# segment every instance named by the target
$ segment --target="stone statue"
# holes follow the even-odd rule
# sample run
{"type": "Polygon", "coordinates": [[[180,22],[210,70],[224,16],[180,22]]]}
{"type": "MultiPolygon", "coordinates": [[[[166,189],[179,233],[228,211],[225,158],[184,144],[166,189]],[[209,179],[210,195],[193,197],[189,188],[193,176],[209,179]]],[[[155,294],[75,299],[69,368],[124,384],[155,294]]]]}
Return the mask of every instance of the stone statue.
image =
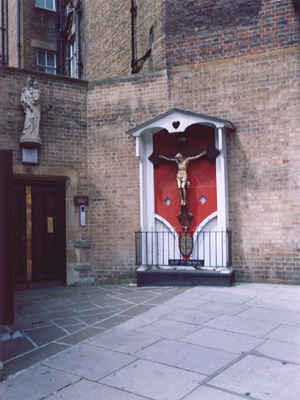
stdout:
{"type": "Polygon", "coordinates": [[[168,161],[175,161],[178,165],[178,171],[176,177],[179,193],[181,201],[181,206],[185,206],[186,204],[186,188],[189,188],[190,184],[188,180],[188,172],[187,172],[189,161],[197,159],[205,155],[207,151],[202,151],[199,155],[191,157],[184,158],[182,154],[178,153],[175,157],[176,158],[168,158],[162,155],[159,155],[159,158],[162,158],[168,161]]]}
{"type": "Polygon", "coordinates": [[[24,127],[19,139],[20,145],[24,147],[34,148],[39,146],[42,142],[39,133],[39,129],[41,110],[40,98],[41,94],[38,82],[34,80],[33,76],[29,76],[27,80],[27,85],[22,89],[21,98],[21,102],[25,114],[25,118],[24,127]]]}

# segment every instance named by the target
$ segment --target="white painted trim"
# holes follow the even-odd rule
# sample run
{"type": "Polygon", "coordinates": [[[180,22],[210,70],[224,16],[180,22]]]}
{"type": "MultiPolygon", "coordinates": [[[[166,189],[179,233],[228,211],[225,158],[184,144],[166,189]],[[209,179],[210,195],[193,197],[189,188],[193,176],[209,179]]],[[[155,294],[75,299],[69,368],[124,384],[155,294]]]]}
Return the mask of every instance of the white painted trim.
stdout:
{"type": "Polygon", "coordinates": [[[174,109],[137,127],[132,129],[127,132],[128,133],[135,137],[140,135],[146,130],[153,130],[152,133],[154,133],[162,129],[166,129],[169,133],[173,133],[179,131],[177,130],[183,131],[189,126],[193,124],[198,123],[203,125],[210,126],[218,128],[220,127],[224,128],[226,127],[232,130],[235,130],[235,128],[230,121],[203,115],[178,109],[174,109]],[[180,121],[180,126],[176,130],[172,124],[175,121],[180,121]]]}
{"type": "MultiPolygon", "coordinates": [[[[139,159],[140,183],[140,218],[142,231],[155,231],[155,204],[154,181],[154,167],[148,158],[153,152],[153,134],[162,130],[166,129],[170,134],[184,131],[189,126],[195,124],[200,124],[213,127],[215,128],[215,147],[220,150],[220,155],[216,159],[216,180],[217,202],[217,220],[218,230],[225,230],[229,227],[228,206],[227,160],[226,139],[226,128],[234,130],[234,126],[228,121],[193,113],[185,112],[181,110],[175,109],[128,132],[136,138],[136,154],[139,159]],[[175,121],[180,121],[180,125],[176,131],[172,124],[175,121]]],[[[204,226],[214,217],[208,216],[209,220],[204,221],[199,225],[204,226]]],[[[164,220],[160,219],[161,223],[164,220]]],[[[167,225],[165,220],[164,224],[167,225]]]]}
{"type": "Polygon", "coordinates": [[[228,193],[227,170],[227,159],[226,136],[226,132],[223,128],[219,128],[216,132],[216,147],[220,151],[220,155],[216,159],[216,179],[217,199],[218,221],[218,228],[220,231],[228,229],[228,220],[229,222],[228,213],[228,193]]]}
{"type": "Polygon", "coordinates": [[[201,222],[198,226],[195,231],[194,236],[198,235],[203,229],[204,231],[205,226],[215,218],[217,218],[218,214],[218,211],[216,211],[211,214],[201,222]]]}
{"type": "Polygon", "coordinates": [[[157,214],[155,214],[155,219],[159,220],[162,224],[163,223],[174,236],[178,236],[176,231],[170,223],[165,219],[161,216],[157,214]]]}

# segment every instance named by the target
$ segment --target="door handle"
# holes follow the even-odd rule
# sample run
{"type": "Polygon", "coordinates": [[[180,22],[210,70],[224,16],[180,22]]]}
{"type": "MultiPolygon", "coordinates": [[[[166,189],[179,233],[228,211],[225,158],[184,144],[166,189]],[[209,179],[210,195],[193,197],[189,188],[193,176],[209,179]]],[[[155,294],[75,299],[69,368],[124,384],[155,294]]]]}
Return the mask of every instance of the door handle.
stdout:
{"type": "Polygon", "coordinates": [[[48,217],[47,220],[47,231],[48,233],[52,233],[54,232],[53,221],[53,217],[48,217]]]}

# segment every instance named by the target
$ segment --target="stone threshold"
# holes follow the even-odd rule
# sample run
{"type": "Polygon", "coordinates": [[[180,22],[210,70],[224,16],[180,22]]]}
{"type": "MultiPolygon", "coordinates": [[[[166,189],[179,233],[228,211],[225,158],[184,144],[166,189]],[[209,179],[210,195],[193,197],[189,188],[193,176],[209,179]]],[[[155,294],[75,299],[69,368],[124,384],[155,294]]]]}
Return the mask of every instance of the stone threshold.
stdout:
{"type": "Polygon", "coordinates": [[[228,268],[215,268],[207,267],[197,268],[183,266],[173,267],[167,267],[147,268],[146,266],[142,266],[137,269],[137,286],[212,286],[231,286],[234,282],[234,269],[230,267],[228,268]]]}

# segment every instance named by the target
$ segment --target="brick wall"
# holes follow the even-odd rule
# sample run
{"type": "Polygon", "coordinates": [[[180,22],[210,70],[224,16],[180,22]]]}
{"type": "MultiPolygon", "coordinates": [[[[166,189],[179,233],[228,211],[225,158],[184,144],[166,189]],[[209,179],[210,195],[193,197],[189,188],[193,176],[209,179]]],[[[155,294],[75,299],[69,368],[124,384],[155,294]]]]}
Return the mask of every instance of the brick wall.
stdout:
{"type": "Polygon", "coordinates": [[[134,231],[139,228],[139,204],[138,161],[135,157],[135,145],[132,138],[125,135],[126,131],[174,107],[230,120],[236,127],[236,133],[229,135],[228,142],[229,193],[230,227],[233,233],[233,263],[237,279],[264,282],[300,283],[299,268],[300,256],[298,227],[300,222],[299,199],[299,125],[300,56],[298,47],[257,55],[241,57],[236,59],[200,64],[191,69],[187,66],[168,69],[168,79],[164,72],[121,79],[90,83],[88,101],[89,131],[89,184],[93,199],[91,235],[95,244],[94,253],[95,275],[101,280],[111,276],[118,277],[134,268],[134,231]]]}
{"type": "Polygon", "coordinates": [[[166,0],[166,38],[167,64],[171,66],[217,60],[251,54],[260,53],[285,47],[294,46],[300,44],[299,27],[299,17],[295,11],[291,0],[254,0],[248,1],[226,0],[218,1],[188,0],[184,2],[180,1],[166,0]]]}
{"type": "Polygon", "coordinates": [[[113,76],[126,75],[130,73],[131,53],[131,32],[130,1],[122,2],[118,0],[112,0],[110,1],[84,1],[82,5],[83,9],[82,21],[83,37],[82,49],[83,53],[83,66],[85,79],[99,79],[113,76]]]}
{"type": "MultiPolygon", "coordinates": [[[[82,44],[83,52],[84,76],[87,80],[102,79],[131,74],[132,47],[131,28],[131,0],[124,2],[118,0],[102,1],[83,1],[83,8],[82,24],[83,30],[82,36],[83,40],[82,44]]],[[[164,4],[163,0],[152,2],[145,0],[135,0],[137,10],[135,26],[136,59],[142,58],[150,47],[152,50],[152,54],[149,60],[145,64],[141,72],[161,69],[165,67],[165,39],[163,18],[164,12],[164,4]],[[152,26],[152,34],[149,33],[152,26]]]]}
{"type": "Polygon", "coordinates": [[[88,126],[89,134],[88,143],[89,165],[89,186],[91,195],[92,211],[90,232],[94,247],[94,255],[95,275],[98,279],[119,278],[135,270],[135,255],[134,232],[140,229],[139,188],[139,162],[135,154],[135,140],[126,131],[168,110],[167,83],[165,71],[140,77],[136,75],[130,77],[90,83],[88,98],[88,126]]]}
{"type": "Polygon", "coordinates": [[[9,54],[9,66],[17,67],[18,66],[17,55],[17,8],[17,2],[12,1],[14,2],[9,1],[8,4],[9,26],[8,26],[9,48],[8,50],[9,54]]]}
{"type": "Polygon", "coordinates": [[[230,120],[236,128],[236,133],[230,135],[228,139],[229,209],[230,213],[230,227],[233,233],[233,265],[237,272],[237,280],[245,280],[293,283],[300,282],[300,263],[299,230],[300,215],[299,202],[299,165],[300,87],[300,55],[299,48],[291,48],[285,50],[270,52],[266,55],[247,56],[225,61],[200,64],[191,71],[188,67],[175,67],[170,75],[170,97],[173,106],[230,120]]]}
{"type": "MultiPolygon", "coordinates": [[[[73,166],[75,168],[86,168],[86,96],[87,82],[78,80],[56,77],[46,74],[36,72],[34,76],[40,85],[41,95],[41,114],[40,133],[43,143],[40,152],[40,166],[57,167],[73,166]]],[[[11,68],[1,68],[0,82],[1,86],[1,111],[0,130],[1,134],[0,141],[1,149],[5,146],[14,150],[14,165],[21,165],[21,153],[19,147],[18,140],[23,128],[25,116],[20,101],[21,89],[26,86],[26,78],[33,72],[11,68]]]]}
{"type": "Polygon", "coordinates": [[[136,0],[136,4],[137,10],[135,26],[135,33],[136,51],[135,58],[139,59],[144,56],[149,49],[151,49],[151,57],[146,61],[141,70],[142,73],[152,71],[162,70],[166,66],[165,59],[165,27],[163,18],[165,9],[163,0],[158,0],[154,2],[150,2],[146,0],[136,0]]]}
{"type": "MultiPolygon", "coordinates": [[[[85,262],[90,255],[84,253],[79,255],[79,251],[74,249],[72,243],[80,239],[89,239],[88,227],[79,227],[79,207],[74,207],[73,199],[75,195],[89,195],[87,175],[87,115],[86,111],[87,97],[87,82],[39,73],[33,74],[40,84],[41,96],[41,113],[40,134],[42,141],[42,145],[39,151],[39,165],[22,164],[21,157],[21,150],[18,143],[18,139],[23,129],[25,117],[20,101],[21,91],[26,84],[27,76],[33,72],[14,68],[0,67],[0,91],[1,95],[0,104],[0,149],[13,149],[13,173],[31,178],[38,176],[42,179],[44,177],[65,177],[66,181],[67,241],[67,260],[68,268],[72,270],[72,266],[78,262],[85,262]]],[[[90,212],[87,212],[87,221],[89,221],[90,212]]]]}
{"type": "Polygon", "coordinates": [[[35,71],[37,68],[37,48],[32,46],[31,40],[33,39],[46,42],[55,45],[57,44],[57,14],[56,12],[35,7],[35,0],[23,0],[21,3],[21,40],[22,38],[21,47],[21,67],[25,69],[30,69],[35,71]]]}

